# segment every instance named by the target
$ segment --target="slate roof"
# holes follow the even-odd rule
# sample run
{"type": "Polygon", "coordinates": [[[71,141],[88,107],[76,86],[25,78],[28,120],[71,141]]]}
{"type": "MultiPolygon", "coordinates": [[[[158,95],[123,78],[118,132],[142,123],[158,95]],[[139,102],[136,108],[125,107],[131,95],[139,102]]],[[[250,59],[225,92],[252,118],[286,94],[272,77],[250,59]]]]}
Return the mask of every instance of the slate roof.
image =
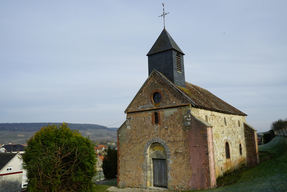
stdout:
{"type": "Polygon", "coordinates": [[[18,154],[16,153],[0,153],[0,172],[7,164],[8,163],[18,154]]]}
{"type": "Polygon", "coordinates": [[[20,151],[24,151],[24,146],[23,146],[19,144],[14,144],[10,145],[4,145],[3,148],[4,148],[8,151],[6,152],[12,152],[10,151],[15,152],[20,151]]]}
{"type": "Polygon", "coordinates": [[[147,56],[155,54],[161,52],[169,50],[175,50],[183,54],[184,56],[184,53],[182,51],[166,30],[167,29],[163,29],[162,33],[160,35],[148,53],[147,56]]]}

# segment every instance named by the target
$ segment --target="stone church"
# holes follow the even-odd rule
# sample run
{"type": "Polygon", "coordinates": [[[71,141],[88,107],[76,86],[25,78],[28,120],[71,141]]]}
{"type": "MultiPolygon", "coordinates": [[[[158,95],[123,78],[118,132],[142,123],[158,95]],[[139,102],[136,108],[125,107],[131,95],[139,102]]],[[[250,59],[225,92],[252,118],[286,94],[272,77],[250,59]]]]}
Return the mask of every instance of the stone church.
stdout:
{"type": "Polygon", "coordinates": [[[246,123],[246,114],[225,102],[205,89],[185,81],[184,60],[184,54],[165,28],[160,35],[148,53],[148,66],[149,76],[126,109],[126,120],[118,130],[118,187],[145,188],[159,187],[174,190],[192,190],[214,188],[218,177],[244,166],[257,166],[258,160],[257,131],[246,123]]]}

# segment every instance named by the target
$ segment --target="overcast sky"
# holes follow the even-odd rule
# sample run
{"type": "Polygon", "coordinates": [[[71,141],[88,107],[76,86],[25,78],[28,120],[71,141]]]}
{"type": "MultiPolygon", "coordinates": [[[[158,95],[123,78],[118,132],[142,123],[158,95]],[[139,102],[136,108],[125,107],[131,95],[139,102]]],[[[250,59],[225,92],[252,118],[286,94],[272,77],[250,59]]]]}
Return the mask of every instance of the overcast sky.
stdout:
{"type": "Polygon", "coordinates": [[[166,29],[184,52],[185,72],[186,81],[206,89],[225,101],[247,114],[247,122],[260,132],[269,130],[272,122],[280,118],[285,119],[287,115],[287,0],[226,0],[160,1],[156,0],[136,1],[132,0],[116,1],[109,0],[101,1],[70,1],[59,1],[2,0],[0,4],[0,123],[46,122],[90,123],[113,127],[119,127],[125,119],[124,111],[148,76],[148,63],[146,55],[163,29],[163,19],[157,16],[162,15],[162,3],[165,3],[165,11],[171,13],[166,16],[166,29]]]}

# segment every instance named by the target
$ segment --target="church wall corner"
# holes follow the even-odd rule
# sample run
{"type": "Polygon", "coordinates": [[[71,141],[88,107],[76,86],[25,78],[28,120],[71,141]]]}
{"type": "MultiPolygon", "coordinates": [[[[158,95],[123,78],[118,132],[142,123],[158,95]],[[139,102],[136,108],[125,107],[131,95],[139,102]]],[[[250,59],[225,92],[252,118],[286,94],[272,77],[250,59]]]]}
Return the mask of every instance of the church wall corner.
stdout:
{"type": "Polygon", "coordinates": [[[192,190],[207,189],[216,187],[216,183],[214,163],[213,149],[212,132],[212,128],[207,126],[195,117],[191,115],[191,127],[188,131],[188,138],[190,147],[189,148],[190,158],[189,162],[192,169],[192,175],[189,180],[189,185],[192,190]]]}
{"type": "Polygon", "coordinates": [[[212,125],[213,137],[214,148],[215,166],[216,178],[223,175],[225,173],[231,172],[242,167],[247,165],[246,154],[246,149],[244,128],[244,124],[246,121],[245,116],[227,114],[201,109],[196,108],[192,108],[191,114],[195,116],[203,119],[207,122],[212,125]],[[230,151],[231,157],[226,159],[226,154],[225,143],[228,142],[230,147],[230,151]],[[239,146],[241,143],[242,149],[242,154],[240,154],[239,146]]]}

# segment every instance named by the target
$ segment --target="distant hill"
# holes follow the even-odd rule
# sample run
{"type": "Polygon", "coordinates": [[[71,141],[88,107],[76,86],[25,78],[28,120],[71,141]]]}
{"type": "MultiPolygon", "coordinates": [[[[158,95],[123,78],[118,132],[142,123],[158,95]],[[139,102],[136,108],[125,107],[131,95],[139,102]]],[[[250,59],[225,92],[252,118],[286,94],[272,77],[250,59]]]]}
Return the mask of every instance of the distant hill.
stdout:
{"type": "MultiPolygon", "coordinates": [[[[0,123],[0,131],[23,131],[32,132],[40,130],[43,127],[49,125],[47,124],[53,125],[51,124],[56,124],[58,125],[63,123],[0,123]]],[[[95,124],[79,124],[67,123],[73,131],[74,130],[80,129],[78,130],[98,129],[104,129],[108,130],[115,131],[118,129],[116,128],[107,128],[107,127],[95,124]]]]}
{"type": "MultiPolygon", "coordinates": [[[[62,124],[60,123],[0,123],[0,144],[5,144],[10,142],[13,143],[17,143],[19,144],[26,143],[26,139],[27,140],[43,127],[48,125],[48,124],[52,125],[53,124],[62,124]]],[[[79,124],[67,123],[73,131],[74,130],[79,130],[79,131],[83,136],[88,137],[92,140],[99,143],[100,142],[115,142],[117,139],[117,134],[116,130],[119,128],[108,128],[104,126],[95,124],[79,124]]]]}

